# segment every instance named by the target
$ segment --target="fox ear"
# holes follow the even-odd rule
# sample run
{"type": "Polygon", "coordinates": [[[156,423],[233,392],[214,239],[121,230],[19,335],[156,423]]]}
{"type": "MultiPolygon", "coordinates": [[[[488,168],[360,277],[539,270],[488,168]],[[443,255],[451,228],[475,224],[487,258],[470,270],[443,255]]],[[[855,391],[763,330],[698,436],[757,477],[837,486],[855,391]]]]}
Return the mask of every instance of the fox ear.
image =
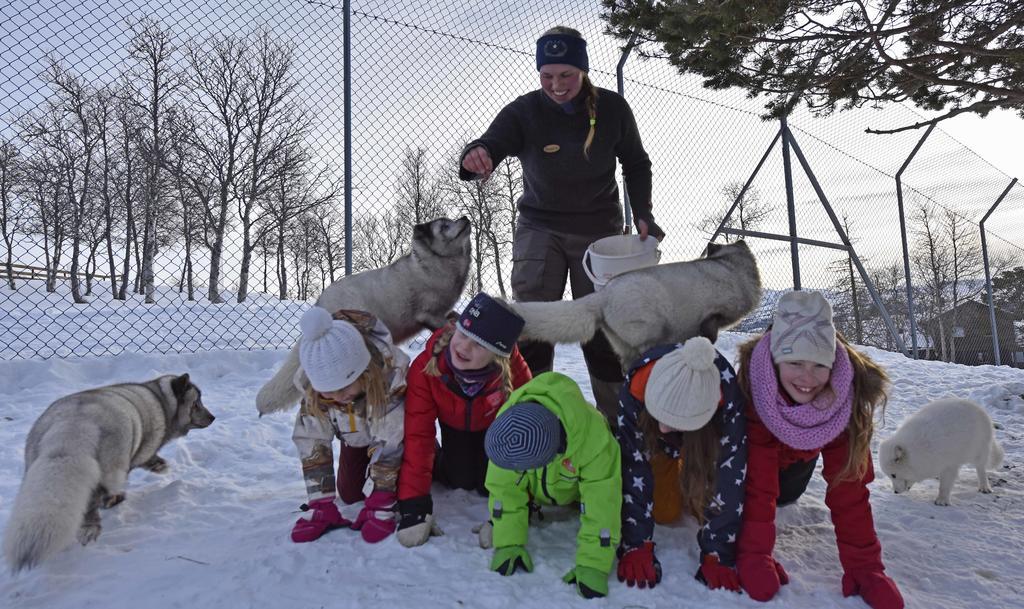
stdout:
{"type": "Polygon", "coordinates": [[[902,461],[905,455],[905,452],[902,446],[896,445],[894,448],[894,463],[898,463],[902,461]]]}
{"type": "Polygon", "coordinates": [[[171,384],[172,391],[178,399],[183,398],[190,384],[191,384],[189,374],[187,373],[172,379],[171,384]]]}

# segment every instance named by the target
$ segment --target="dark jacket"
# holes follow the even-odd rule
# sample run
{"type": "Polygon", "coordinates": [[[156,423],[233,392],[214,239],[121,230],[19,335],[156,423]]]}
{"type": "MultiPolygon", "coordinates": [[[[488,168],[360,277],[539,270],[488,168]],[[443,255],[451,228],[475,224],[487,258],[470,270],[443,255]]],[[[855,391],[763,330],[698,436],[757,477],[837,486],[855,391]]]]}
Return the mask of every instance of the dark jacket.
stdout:
{"type": "MultiPolygon", "coordinates": [[[[435,344],[442,333],[451,330],[451,326],[446,326],[434,332],[424,348],[409,367],[405,407],[404,451],[398,485],[398,499],[403,500],[428,495],[430,491],[435,452],[436,420],[455,430],[474,432],[486,430],[493,421],[499,409],[508,397],[502,387],[500,375],[496,377],[473,398],[465,396],[442,354],[438,358],[439,377],[430,375],[423,370],[433,354],[435,344]]],[[[510,358],[513,389],[530,380],[531,374],[517,347],[514,347],[510,358]]]]}
{"type": "MultiPolygon", "coordinates": [[[[621,162],[624,181],[634,217],[653,223],[651,199],[652,172],[650,160],[643,147],[633,114],[624,98],[612,91],[599,89],[596,113],[595,134],[587,160],[582,150],[589,130],[589,114],[578,98],[574,101],[575,113],[569,114],[539,89],[519,97],[502,109],[482,137],[469,143],[464,152],[479,145],[487,148],[495,167],[508,156],[518,157],[523,166],[524,191],[517,204],[524,222],[560,232],[585,235],[607,235],[621,232],[623,220],[616,177],[616,158],[621,162]]],[[[460,166],[460,178],[466,180],[476,177],[460,166]]]]}
{"type": "MultiPolygon", "coordinates": [[[[721,375],[721,398],[717,412],[708,424],[715,424],[721,435],[714,495],[705,510],[705,525],[697,532],[701,555],[714,554],[726,567],[735,565],[736,541],[740,528],[743,509],[744,484],[747,462],[746,419],[743,415],[745,401],[731,365],[719,352],[714,362],[721,375]]],[[[631,392],[631,384],[638,373],[681,345],[677,344],[656,347],[648,351],[632,365],[620,391],[620,407],[617,435],[623,460],[623,548],[633,549],[653,539],[653,475],[643,433],[639,430],[638,418],[647,406],[631,392]]],[[[672,458],[679,458],[679,449],[662,435],[659,440],[662,449],[672,458]]]]}

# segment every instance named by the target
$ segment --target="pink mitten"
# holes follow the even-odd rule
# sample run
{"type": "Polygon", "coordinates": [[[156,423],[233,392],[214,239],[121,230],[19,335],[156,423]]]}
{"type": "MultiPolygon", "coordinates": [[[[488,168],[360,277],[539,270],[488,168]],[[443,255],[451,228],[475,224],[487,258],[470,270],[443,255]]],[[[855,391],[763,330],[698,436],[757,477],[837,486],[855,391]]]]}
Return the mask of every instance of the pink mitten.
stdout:
{"type": "Polygon", "coordinates": [[[292,541],[298,543],[309,542],[317,539],[329,530],[352,524],[341,515],[332,497],[319,499],[309,502],[307,513],[296,522],[291,533],[292,541]]]}
{"type": "Polygon", "coordinates": [[[355,522],[350,525],[352,529],[360,530],[363,539],[369,543],[375,543],[381,541],[396,530],[397,524],[395,509],[396,505],[396,496],[394,492],[375,490],[366,499],[364,505],[355,522]]]}

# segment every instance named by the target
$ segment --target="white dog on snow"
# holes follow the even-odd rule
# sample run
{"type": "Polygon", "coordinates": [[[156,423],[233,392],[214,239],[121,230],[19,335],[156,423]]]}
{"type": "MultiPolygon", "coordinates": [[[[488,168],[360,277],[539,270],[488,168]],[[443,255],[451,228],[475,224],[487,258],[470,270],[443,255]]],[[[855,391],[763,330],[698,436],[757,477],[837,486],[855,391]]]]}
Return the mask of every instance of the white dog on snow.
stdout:
{"type": "Polygon", "coordinates": [[[992,493],[986,469],[995,469],[1003,462],[1003,449],[994,438],[992,421],[984,409],[974,402],[959,398],[945,398],[929,403],[905,420],[894,434],[879,444],[879,459],[882,471],[891,479],[894,491],[900,493],[909,490],[914,483],[925,479],[938,478],[940,482],[936,505],[950,505],[950,495],[961,464],[972,464],[977,472],[979,492],[992,493]]]}

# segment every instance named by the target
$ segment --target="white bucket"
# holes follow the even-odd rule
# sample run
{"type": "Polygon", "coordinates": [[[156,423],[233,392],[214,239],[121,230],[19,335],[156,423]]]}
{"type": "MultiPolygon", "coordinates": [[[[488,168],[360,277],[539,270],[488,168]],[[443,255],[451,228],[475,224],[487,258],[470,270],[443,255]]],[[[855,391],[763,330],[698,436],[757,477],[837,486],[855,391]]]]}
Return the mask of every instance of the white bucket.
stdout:
{"type": "Polygon", "coordinates": [[[611,278],[626,272],[655,265],[659,262],[662,253],[657,249],[660,241],[650,236],[645,240],[641,240],[638,235],[614,235],[597,240],[589,246],[583,257],[583,269],[594,284],[596,290],[601,289],[611,278]]]}

